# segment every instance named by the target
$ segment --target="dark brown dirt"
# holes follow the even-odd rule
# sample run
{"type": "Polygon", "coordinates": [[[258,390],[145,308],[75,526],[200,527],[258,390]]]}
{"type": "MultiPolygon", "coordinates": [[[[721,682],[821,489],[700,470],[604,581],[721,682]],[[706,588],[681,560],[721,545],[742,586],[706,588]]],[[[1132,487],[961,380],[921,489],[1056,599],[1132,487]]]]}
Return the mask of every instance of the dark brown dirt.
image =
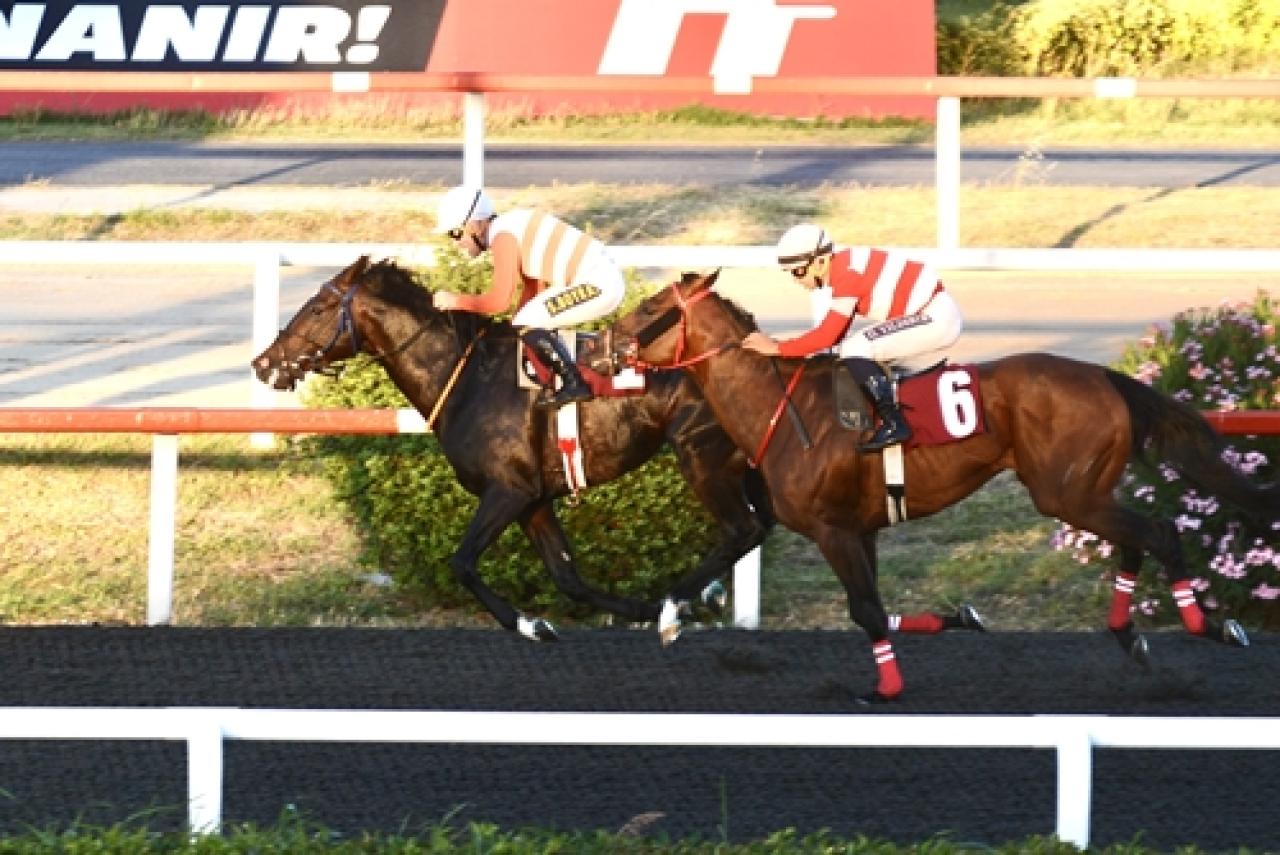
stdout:
{"type": "MultiPolygon", "coordinates": [[[[1131,665],[1106,633],[962,633],[897,640],[908,692],[895,705],[866,709],[853,703],[874,681],[869,649],[859,632],[688,632],[673,649],[662,650],[654,633],[622,630],[569,631],[559,644],[534,644],[500,631],[454,630],[91,628],[0,629],[0,706],[213,706],[328,708],[918,714],[1096,714],[1186,717],[1191,730],[1198,716],[1280,715],[1280,636],[1265,634],[1243,651],[1169,632],[1151,636],[1156,669],[1146,676],[1131,665]]],[[[1038,750],[852,749],[847,750],[262,743],[226,743],[224,819],[272,824],[291,804],[307,818],[339,831],[409,832],[445,819],[550,828],[617,830],[638,816],[657,813],[648,833],[746,841],[782,828],[917,841],[945,832],[958,841],[995,844],[1054,831],[1057,766],[1053,752],[1038,750]]],[[[1093,844],[1143,840],[1151,846],[1280,849],[1279,767],[1270,752],[1098,750],[1094,761],[1093,844]]],[[[153,829],[181,828],[185,817],[185,746],[176,742],[14,742],[0,744],[0,834],[72,822],[114,824],[147,809],[153,829]]]]}

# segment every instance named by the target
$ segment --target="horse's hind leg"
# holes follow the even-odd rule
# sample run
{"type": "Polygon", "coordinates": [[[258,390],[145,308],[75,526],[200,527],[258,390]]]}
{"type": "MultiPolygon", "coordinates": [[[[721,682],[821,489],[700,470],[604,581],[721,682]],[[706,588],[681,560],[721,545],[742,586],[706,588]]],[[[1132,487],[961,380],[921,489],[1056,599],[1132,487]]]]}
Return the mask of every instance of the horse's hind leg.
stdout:
{"type": "Polygon", "coordinates": [[[658,606],[640,600],[614,596],[590,586],[581,578],[575,565],[570,544],[556,516],[551,502],[544,499],[520,516],[520,524],[550,573],[555,584],[561,592],[573,599],[637,622],[654,621],[659,617],[658,606]]]}
{"type": "Polygon", "coordinates": [[[1145,669],[1150,670],[1149,647],[1145,638],[1136,632],[1131,615],[1131,605],[1143,556],[1142,550],[1126,545],[1119,545],[1120,564],[1113,581],[1113,594],[1108,616],[1108,626],[1120,645],[1133,660],[1145,669]]]}
{"type": "MultiPolygon", "coordinates": [[[[1061,518],[1072,526],[1090,531],[1120,547],[1122,551],[1122,572],[1130,572],[1136,579],[1136,566],[1143,552],[1151,555],[1164,567],[1184,627],[1193,634],[1240,646],[1247,646],[1248,639],[1241,626],[1234,620],[1219,623],[1207,617],[1197,599],[1189,578],[1177,530],[1171,522],[1150,520],[1111,501],[1101,504],[1095,509],[1062,514],[1061,518]]],[[[1111,619],[1116,620],[1120,606],[1113,595],[1111,619]]],[[[1127,604],[1121,594],[1119,598],[1127,613],[1127,604]]]]}

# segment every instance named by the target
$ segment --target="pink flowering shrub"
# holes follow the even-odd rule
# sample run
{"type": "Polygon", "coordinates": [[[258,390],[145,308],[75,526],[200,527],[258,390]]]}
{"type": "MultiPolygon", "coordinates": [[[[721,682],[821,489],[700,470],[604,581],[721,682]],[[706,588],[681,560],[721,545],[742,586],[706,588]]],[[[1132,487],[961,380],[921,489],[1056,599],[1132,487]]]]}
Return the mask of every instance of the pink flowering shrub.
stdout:
{"type": "MultiPolygon", "coordinates": [[[[1280,355],[1277,344],[1278,305],[1261,291],[1253,302],[1190,310],[1174,316],[1170,327],[1159,327],[1125,351],[1115,368],[1201,410],[1280,409],[1280,355]]],[[[1122,501],[1142,513],[1172,520],[1178,529],[1192,583],[1207,608],[1220,610],[1223,617],[1262,619],[1273,625],[1280,617],[1280,528],[1264,529],[1213,496],[1201,495],[1167,465],[1136,463],[1129,467],[1120,487],[1122,501]]],[[[1253,480],[1272,481],[1280,471],[1280,437],[1228,436],[1224,459],[1253,480]]],[[[1108,577],[1116,566],[1112,546],[1093,534],[1062,525],[1053,537],[1054,548],[1071,552],[1081,563],[1100,563],[1108,577]]],[[[1134,601],[1136,613],[1157,619],[1176,620],[1176,610],[1169,601],[1168,580],[1151,570],[1155,562],[1148,556],[1134,601]]]]}

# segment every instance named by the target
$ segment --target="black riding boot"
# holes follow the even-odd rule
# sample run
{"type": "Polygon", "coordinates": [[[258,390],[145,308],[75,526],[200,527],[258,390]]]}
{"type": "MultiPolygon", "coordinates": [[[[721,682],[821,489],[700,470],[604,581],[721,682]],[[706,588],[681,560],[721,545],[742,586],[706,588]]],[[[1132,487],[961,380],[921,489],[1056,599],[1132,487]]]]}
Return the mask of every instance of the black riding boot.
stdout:
{"type": "Polygon", "coordinates": [[[906,421],[895,399],[892,382],[878,363],[868,358],[843,358],[842,363],[867,394],[880,421],[880,425],[869,439],[859,447],[864,451],[879,451],[889,446],[905,442],[912,437],[912,430],[906,421]]]}
{"type": "Polygon", "coordinates": [[[535,402],[536,407],[556,409],[565,404],[590,400],[593,396],[591,389],[581,375],[558,334],[552,331],[533,328],[521,332],[521,338],[555,374],[561,381],[560,389],[554,393],[551,388],[545,388],[535,402]]]}

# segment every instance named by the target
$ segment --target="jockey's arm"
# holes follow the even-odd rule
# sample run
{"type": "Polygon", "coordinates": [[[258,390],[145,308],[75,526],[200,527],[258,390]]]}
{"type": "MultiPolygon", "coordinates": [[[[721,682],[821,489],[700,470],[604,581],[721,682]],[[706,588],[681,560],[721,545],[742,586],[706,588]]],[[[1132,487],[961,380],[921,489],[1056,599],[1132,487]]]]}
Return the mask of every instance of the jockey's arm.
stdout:
{"type": "Polygon", "coordinates": [[[785,357],[796,357],[807,356],[834,346],[841,341],[849,328],[856,309],[856,300],[851,297],[837,297],[832,300],[829,310],[818,325],[809,331],[797,337],[779,342],[779,354],[785,357]]]}
{"type": "Polygon", "coordinates": [[[455,308],[494,316],[511,308],[513,296],[522,281],[520,269],[520,249],[515,237],[507,232],[496,237],[490,248],[493,266],[493,275],[489,289],[480,295],[456,294],[455,308]]]}

